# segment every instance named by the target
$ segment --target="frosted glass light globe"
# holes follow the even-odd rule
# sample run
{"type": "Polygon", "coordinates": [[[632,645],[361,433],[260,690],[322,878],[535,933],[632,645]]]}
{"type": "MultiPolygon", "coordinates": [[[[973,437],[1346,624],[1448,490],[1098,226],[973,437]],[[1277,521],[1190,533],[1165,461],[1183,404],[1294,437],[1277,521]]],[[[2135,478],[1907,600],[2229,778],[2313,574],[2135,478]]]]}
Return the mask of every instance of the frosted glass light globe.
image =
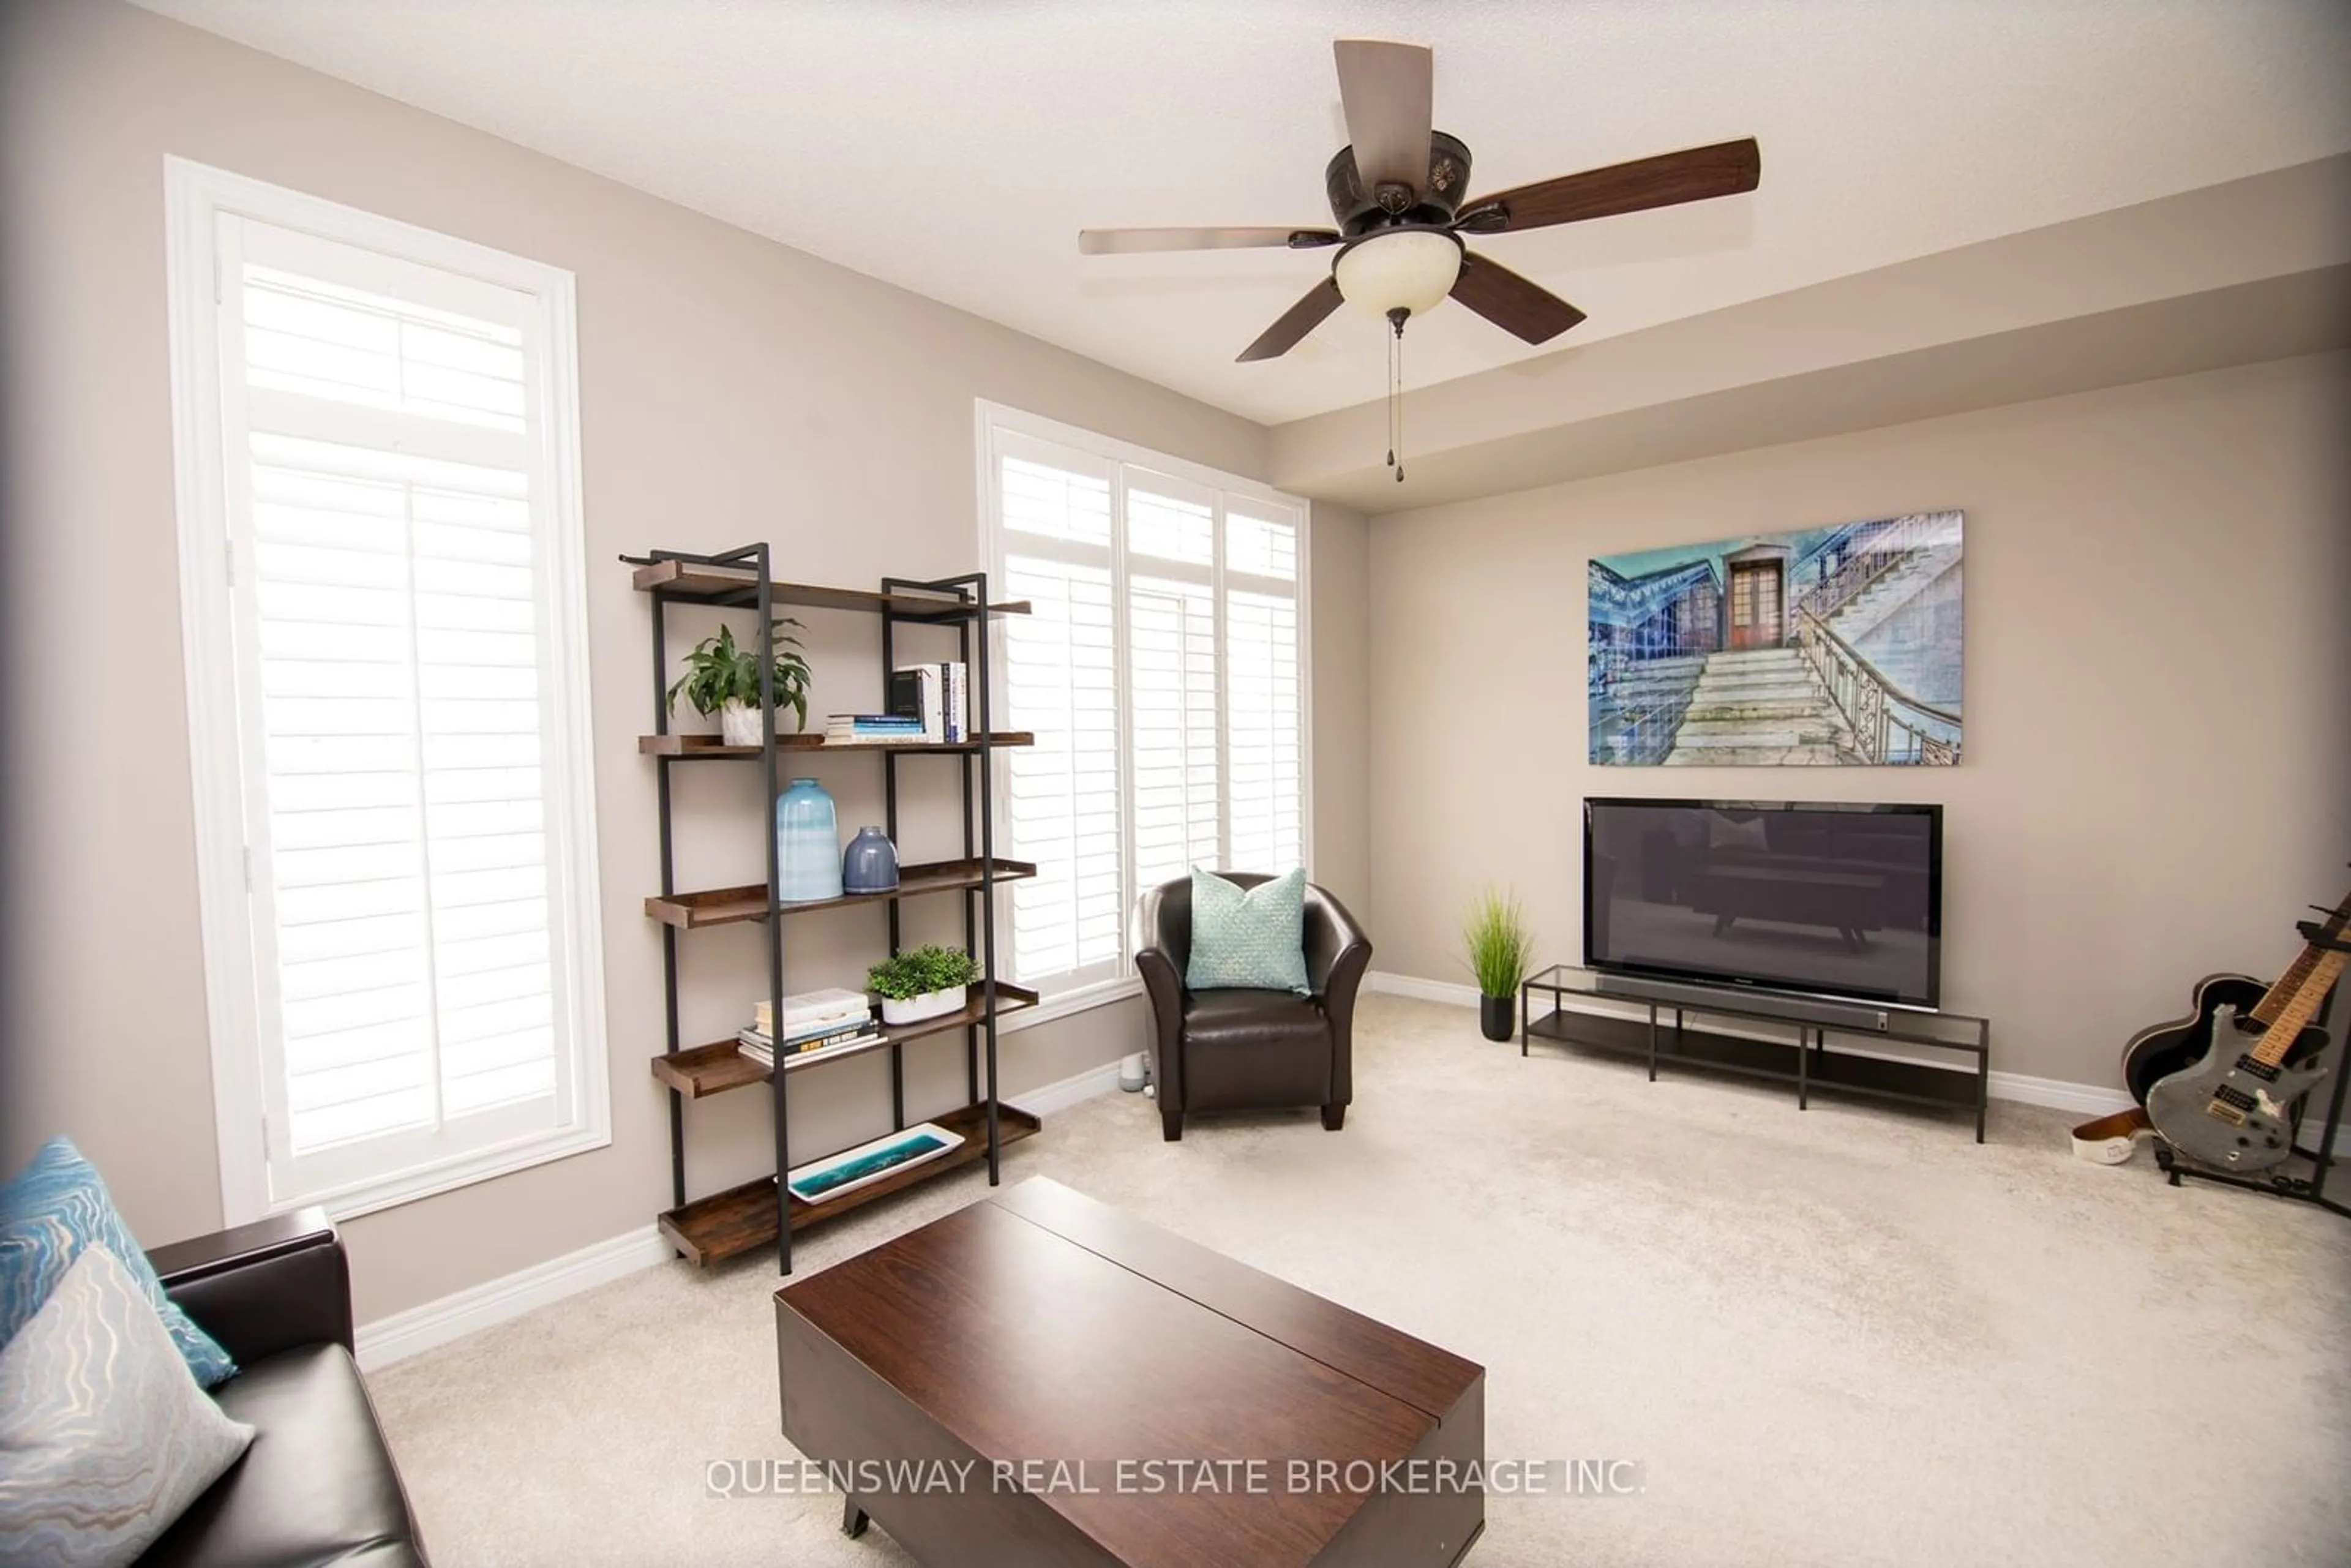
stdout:
{"type": "Polygon", "coordinates": [[[1373,235],[1353,246],[1338,257],[1333,272],[1343,299],[1382,318],[1399,308],[1417,316],[1447,298],[1459,273],[1462,247],[1449,234],[1429,230],[1404,229],[1373,235]]]}

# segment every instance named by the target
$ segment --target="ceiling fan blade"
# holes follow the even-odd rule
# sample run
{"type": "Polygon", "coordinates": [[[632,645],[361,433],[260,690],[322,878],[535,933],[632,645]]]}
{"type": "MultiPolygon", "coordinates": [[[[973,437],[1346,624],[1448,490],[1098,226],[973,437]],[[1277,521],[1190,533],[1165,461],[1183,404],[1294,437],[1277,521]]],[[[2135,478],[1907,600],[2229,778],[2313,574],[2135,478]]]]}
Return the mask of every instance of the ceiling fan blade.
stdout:
{"type": "Polygon", "coordinates": [[[1094,255],[1259,247],[1311,248],[1337,243],[1343,235],[1332,229],[1265,226],[1172,227],[1081,229],[1078,243],[1081,254],[1094,255]]]}
{"type": "Polygon", "coordinates": [[[1532,345],[1545,342],[1585,319],[1584,313],[1519,274],[1482,257],[1465,254],[1450,297],[1493,323],[1532,345]]]}
{"type": "Polygon", "coordinates": [[[1303,297],[1237,358],[1237,362],[1249,362],[1279,357],[1301,341],[1343,302],[1334,277],[1325,277],[1317,287],[1303,297]]]}
{"type": "Polygon", "coordinates": [[[1760,183],[1760,148],[1752,137],[1644,159],[1511,188],[1464,204],[1460,226],[1471,233],[1511,232],[1650,209],[1753,191],[1760,183]]]}
{"type": "Polygon", "coordinates": [[[1433,53],[1424,46],[1373,40],[1342,39],[1333,43],[1343,105],[1356,168],[1365,193],[1374,193],[1382,183],[1406,186],[1416,198],[1427,184],[1430,172],[1433,79],[1433,53]]]}

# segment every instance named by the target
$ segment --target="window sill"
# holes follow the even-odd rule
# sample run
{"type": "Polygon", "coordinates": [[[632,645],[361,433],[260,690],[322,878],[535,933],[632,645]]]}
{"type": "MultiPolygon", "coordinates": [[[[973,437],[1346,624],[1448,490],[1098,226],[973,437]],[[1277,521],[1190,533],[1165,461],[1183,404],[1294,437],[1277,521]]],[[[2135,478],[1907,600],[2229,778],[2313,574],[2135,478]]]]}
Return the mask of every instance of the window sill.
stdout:
{"type": "Polygon", "coordinates": [[[1144,986],[1140,976],[1130,976],[1102,981],[1058,994],[1044,996],[1037,1006],[999,1019],[998,1035],[1014,1033],[1144,995],[1144,986]]]}

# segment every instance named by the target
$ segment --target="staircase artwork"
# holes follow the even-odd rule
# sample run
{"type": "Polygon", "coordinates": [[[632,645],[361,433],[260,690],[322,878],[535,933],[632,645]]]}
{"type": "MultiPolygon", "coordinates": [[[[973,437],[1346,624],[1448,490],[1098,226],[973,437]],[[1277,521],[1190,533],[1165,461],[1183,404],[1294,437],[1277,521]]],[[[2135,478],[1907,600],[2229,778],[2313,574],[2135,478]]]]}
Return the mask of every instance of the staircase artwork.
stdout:
{"type": "Polygon", "coordinates": [[[1944,510],[1593,559],[1589,565],[1588,707],[1593,764],[1686,766],[1955,765],[1962,754],[1962,513],[1944,510]]]}

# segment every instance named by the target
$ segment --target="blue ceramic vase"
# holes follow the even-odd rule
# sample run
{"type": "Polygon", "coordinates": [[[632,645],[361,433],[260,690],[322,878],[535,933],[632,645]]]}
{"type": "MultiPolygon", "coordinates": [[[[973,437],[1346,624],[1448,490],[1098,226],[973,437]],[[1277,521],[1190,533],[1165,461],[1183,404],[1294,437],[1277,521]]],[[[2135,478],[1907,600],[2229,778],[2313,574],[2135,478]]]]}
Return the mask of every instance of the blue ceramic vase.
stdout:
{"type": "Polygon", "coordinates": [[[776,800],[776,820],[779,899],[788,904],[836,898],[842,895],[841,862],[835,810],[831,797],[813,779],[794,779],[776,800]]]}
{"type": "Polygon", "coordinates": [[[899,887],[899,863],[894,847],[878,826],[864,826],[860,829],[844,852],[841,873],[842,889],[847,894],[872,894],[892,892],[899,887]]]}

